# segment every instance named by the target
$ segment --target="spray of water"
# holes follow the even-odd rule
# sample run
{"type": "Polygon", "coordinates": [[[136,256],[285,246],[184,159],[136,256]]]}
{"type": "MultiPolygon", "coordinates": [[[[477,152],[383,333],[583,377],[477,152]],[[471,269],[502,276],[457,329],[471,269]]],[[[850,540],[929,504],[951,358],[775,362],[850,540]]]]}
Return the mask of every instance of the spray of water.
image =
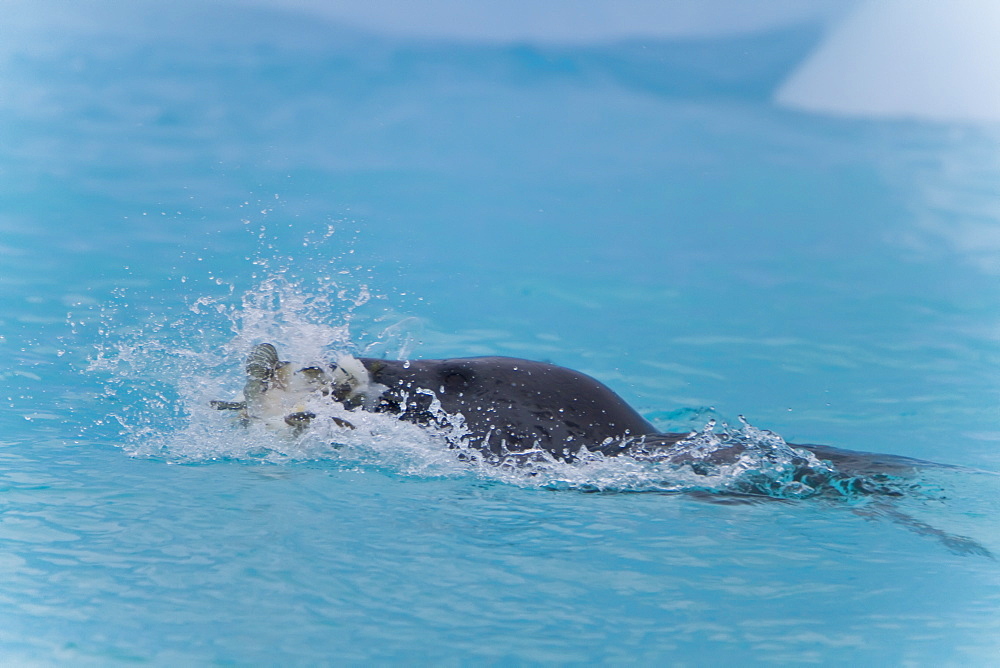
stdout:
{"type": "Polygon", "coordinates": [[[243,360],[254,345],[266,341],[276,344],[283,358],[302,366],[323,365],[343,354],[407,358],[412,352],[416,322],[410,319],[389,322],[368,341],[355,341],[351,330],[360,311],[374,299],[369,289],[337,271],[313,272],[308,280],[296,279],[286,265],[269,270],[254,288],[239,296],[235,292],[193,298],[180,313],[156,318],[133,330],[121,331],[109,326],[88,371],[103,375],[109,418],[118,426],[123,449],[131,455],[160,458],[180,464],[224,459],[273,464],[316,460],[347,467],[370,466],[416,476],[470,476],[527,487],[609,492],[701,492],[791,499],[830,495],[848,497],[892,489],[892,480],[866,480],[844,475],[811,453],[788,445],[775,433],[757,429],[741,418],[735,428],[713,420],[667,450],[634,445],[631,456],[610,457],[584,450],[574,462],[559,461],[542,449],[499,456],[484,454],[469,446],[462,417],[440,413],[433,426],[411,425],[384,414],[347,410],[335,402],[317,400],[307,408],[318,417],[304,433],[275,432],[260,424],[243,424],[235,415],[211,409],[210,400],[239,400],[244,381],[243,360]]]}

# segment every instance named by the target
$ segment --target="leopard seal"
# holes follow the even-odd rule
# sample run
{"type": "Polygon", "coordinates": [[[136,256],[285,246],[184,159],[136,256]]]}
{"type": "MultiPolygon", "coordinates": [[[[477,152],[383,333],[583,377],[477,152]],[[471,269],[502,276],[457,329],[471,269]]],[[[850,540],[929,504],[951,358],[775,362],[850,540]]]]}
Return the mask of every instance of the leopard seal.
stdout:
{"type": "MultiPolygon", "coordinates": [[[[259,421],[274,429],[291,428],[293,434],[303,433],[317,417],[315,406],[333,401],[343,407],[342,417],[332,417],[338,426],[353,429],[350,413],[359,410],[389,414],[401,420],[422,425],[440,424],[442,416],[461,416],[464,426],[463,440],[468,446],[496,458],[516,453],[544,451],[556,459],[572,463],[583,451],[610,456],[662,457],[692,434],[660,431],[606,385],[583,373],[549,363],[501,356],[413,360],[395,360],[342,356],[334,362],[300,367],[281,361],[273,344],[263,343],[254,347],[244,363],[247,376],[243,402],[212,401],[213,408],[237,411],[244,422],[259,421]]],[[[850,451],[823,445],[789,443],[835,465],[841,472],[894,473],[911,470],[925,463],[904,457],[850,451]]],[[[731,446],[714,455],[716,463],[739,457],[741,449],[731,446]]]]}

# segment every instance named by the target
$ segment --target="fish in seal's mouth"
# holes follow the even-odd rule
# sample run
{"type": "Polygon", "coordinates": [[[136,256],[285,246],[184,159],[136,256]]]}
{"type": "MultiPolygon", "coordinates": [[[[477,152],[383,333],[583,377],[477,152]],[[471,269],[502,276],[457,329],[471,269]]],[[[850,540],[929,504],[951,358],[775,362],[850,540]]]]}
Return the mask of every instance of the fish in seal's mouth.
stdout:
{"type": "MultiPolygon", "coordinates": [[[[245,362],[247,378],[243,391],[243,401],[211,401],[209,405],[218,410],[236,411],[244,425],[256,421],[278,431],[290,427],[294,435],[302,434],[318,415],[311,409],[320,407],[323,402],[337,402],[345,408],[371,407],[385,388],[372,382],[369,372],[359,360],[348,355],[341,356],[335,364],[297,367],[289,362],[280,360],[275,345],[263,342],[252,349],[245,362]]],[[[356,428],[349,421],[338,417],[330,417],[340,427],[351,429],[356,428]]]]}

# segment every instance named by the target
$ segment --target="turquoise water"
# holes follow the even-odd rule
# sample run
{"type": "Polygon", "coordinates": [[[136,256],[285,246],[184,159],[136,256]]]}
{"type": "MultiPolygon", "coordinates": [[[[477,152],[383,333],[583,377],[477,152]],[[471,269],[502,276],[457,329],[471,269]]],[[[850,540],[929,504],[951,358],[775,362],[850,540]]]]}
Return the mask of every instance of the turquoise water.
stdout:
{"type": "Polygon", "coordinates": [[[1000,142],[995,128],[819,118],[773,108],[768,95],[818,37],[814,28],[723,40],[574,47],[487,46],[383,38],[289,14],[247,11],[237,16],[180,3],[173,10],[96,12],[80,26],[54,15],[22,20],[0,51],[0,388],[0,655],[14,665],[398,663],[991,664],[1000,656],[1000,567],[982,551],[1000,554],[1000,387],[995,370],[1000,359],[1000,142]],[[373,416],[361,434],[337,448],[317,438],[293,441],[233,428],[207,409],[207,400],[236,396],[246,349],[263,339],[301,360],[348,352],[408,358],[500,354],[552,361],[601,378],[664,430],[702,429],[710,418],[737,425],[737,415],[788,440],[909,456],[955,465],[900,482],[909,494],[890,503],[861,497],[745,502],[721,495],[679,494],[657,472],[626,462],[539,470],[536,476],[464,466],[435,434],[373,416]]]}

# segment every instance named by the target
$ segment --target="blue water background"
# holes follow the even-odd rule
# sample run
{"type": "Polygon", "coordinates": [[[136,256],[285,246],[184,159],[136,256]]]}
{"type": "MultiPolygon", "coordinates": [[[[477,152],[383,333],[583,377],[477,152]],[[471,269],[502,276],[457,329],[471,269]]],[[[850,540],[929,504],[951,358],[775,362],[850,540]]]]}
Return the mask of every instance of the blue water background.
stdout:
{"type": "Polygon", "coordinates": [[[997,524],[1000,460],[1000,235],[1000,142],[995,128],[822,118],[776,109],[769,101],[773,89],[821,36],[814,26],[744,37],[581,46],[482,45],[381,37],[284,12],[219,10],[181,3],[170,9],[105,10],[83,25],[53,18],[20,26],[0,52],[0,369],[5,407],[0,418],[0,655],[12,664],[313,664],[374,661],[434,663],[741,663],[990,664],[1000,656],[1000,569],[994,559],[952,551],[942,541],[869,511],[864,500],[716,504],[688,495],[625,493],[625,482],[594,495],[464,470],[409,432],[394,433],[360,457],[247,442],[209,421],[203,399],[238,391],[245,347],[266,332],[291,352],[342,351],[425,357],[502,354],[552,361],[599,377],[664,429],[700,428],[710,416],[733,422],[738,414],[788,440],[904,455],[965,467],[935,472],[899,507],[920,521],[1000,553],[997,524]]]}

